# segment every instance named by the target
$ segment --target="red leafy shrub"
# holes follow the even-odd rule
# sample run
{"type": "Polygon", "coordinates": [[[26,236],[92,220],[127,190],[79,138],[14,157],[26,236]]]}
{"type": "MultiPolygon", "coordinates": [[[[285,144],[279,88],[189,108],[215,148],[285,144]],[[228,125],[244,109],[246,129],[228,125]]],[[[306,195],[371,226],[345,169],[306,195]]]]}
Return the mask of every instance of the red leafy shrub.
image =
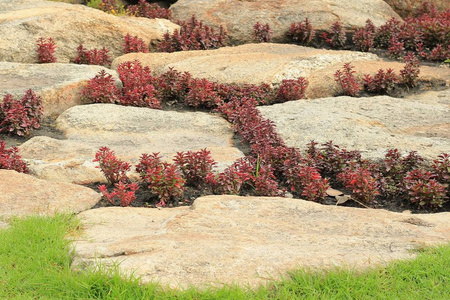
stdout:
{"type": "Polygon", "coordinates": [[[412,53],[411,52],[406,55],[404,59],[405,65],[404,69],[401,70],[400,73],[402,79],[402,83],[403,83],[409,86],[413,87],[417,85],[417,82],[420,71],[419,61],[417,57],[412,53]]]}
{"type": "Polygon", "coordinates": [[[141,65],[139,61],[135,60],[134,62],[129,61],[122,63],[117,67],[117,71],[122,82],[123,83],[122,94],[120,98],[120,104],[129,106],[146,107],[158,109],[161,108],[161,102],[157,99],[154,84],[152,83],[156,81],[152,75],[150,69],[141,65]]]}
{"type": "Polygon", "coordinates": [[[138,53],[136,52],[148,53],[148,47],[142,39],[137,36],[132,37],[129,33],[124,38],[123,49],[123,53],[127,54],[128,53],[138,53]]]}
{"type": "Polygon", "coordinates": [[[391,91],[395,85],[399,80],[397,76],[393,70],[389,68],[386,72],[381,68],[373,78],[370,74],[365,74],[363,79],[364,85],[365,90],[376,93],[389,93],[390,89],[391,91]]]}
{"type": "Polygon", "coordinates": [[[104,46],[101,50],[96,49],[88,50],[81,44],[80,44],[77,49],[77,53],[78,53],[77,57],[72,61],[77,64],[100,65],[109,67],[111,63],[111,61],[109,55],[108,56],[109,51],[104,46]]]}
{"type": "Polygon", "coordinates": [[[82,92],[83,98],[91,102],[96,103],[114,103],[118,102],[120,94],[120,90],[115,84],[115,79],[109,74],[107,74],[105,70],[101,70],[95,77],[89,80],[87,85],[84,88],[82,92]]]}
{"type": "Polygon", "coordinates": [[[135,193],[139,188],[138,183],[126,183],[120,181],[120,182],[116,183],[113,191],[109,194],[105,185],[99,185],[99,189],[105,199],[112,204],[115,205],[117,200],[119,201],[121,206],[125,207],[130,205],[136,198],[135,193]]]}
{"type": "Polygon", "coordinates": [[[165,206],[170,203],[175,205],[178,203],[176,199],[183,195],[184,183],[185,182],[180,173],[175,165],[164,162],[162,162],[158,152],[151,155],[143,154],[141,155],[140,162],[136,167],[136,171],[140,174],[141,179],[147,184],[149,190],[153,193],[157,195],[160,201],[156,206],[165,206]]]}
{"type": "Polygon", "coordinates": [[[120,160],[115,156],[115,152],[107,147],[102,147],[96,152],[94,162],[98,162],[100,166],[95,166],[100,169],[105,176],[107,180],[110,185],[114,185],[120,182],[126,183],[130,183],[130,180],[126,174],[131,168],[131,165],[126,162],[120,160]]]}
{"type": "Polygon", "coordinates": [[[445,61],[446,59],[450,59],[450,43],[446,50],[442,45],[443,44],[437,44],[436,47],[433,48],[427,58],[432,61],[445,61]]]}
{"type": "Polygon", "coordinates": [[[261,159],[258,158],[256,162],[256,169],[252,177],[252,184],[254,187],[254,191],[256,195],[261,196],[280,196],[285,193],[279,189],[277,181],[272,169],[269,164],[264,164],[261,159]]]}
{"type": "Polygon", "coordinates": [[[269,24],[267,23],[264,25],[260,24],[262,23],[257,22],[253,27],[253,38],[257,41],[261,43],[265,43],[270,42],[270,41],[272,37],[272,31],[269,24]]]}
{"type": "Polygon", "coordinates": [[[415,169],[408,173],[404,178],[404,183],[405,187],[408,192],[409,199],[411,203],[417,203],[419,208],[427,208],[436,209],[442,206],[446,198],[446,185],[439,183],[437,180],[433,179],[434,175],[421,169],[415,169]]]}
{"type": "Polygon", "coordinates": [[[353,42],[357,48],[361,51],[366,52],[370,51],[374,46],[374,41],[376,29],[373,23],[369,18],[366,22],[366,26],[363,28],[357,29],[353,36],[353,42]]]}
{"type": "Polygon", "coordinates": [[[143,17],[152,19],[159,18],[167,19],[171,19],[171,11],[168,9],[160,7],[158,4],[154,3],[148,3],[147,1],[143,0],[139,0],[138,4],[136,5],[129,5],[127,8],[127,13],[134,16],[139,17],[143,17]]]}
{"type": "Polygon", "coordinates": [[[31,89],[28,89],[20,100],[16,100],[12,95],[8,94],[3,98],[3,101],[0,105],[0,132],[4,132],[16,134],[20,136],[25,136],[29,135],[31,130],[40,128],[40,122],[42,118],[42,99],[34,93],[31,89]]]}
{"type": "Polygon", "coordinates": [[[277,93],[276,100],[279,102],[283,102],[301,99],[305,98],[305,92],[308,85],[308,80],[300,76],[297,80],[291,79],[286,79],[282,81],[277,93]]]}
{"type": "Polygon", "coordinates": [[[307,45],[312,41],[315,36],[315,32],[314,28],[310,22],[308,18],[306,18],[304,22],[292,23],[288,32],[287,35],[292,38],[293,41],[296,42],[301,45],[307,45]]]}
{"type": "Polygon", "coordinates": [[[400,29],[401,22],[393,17],[383,25],[378,28],[375,33],[374,41],[376,46],[382,48],[387,48],[392,44],[391,41],[392,38],[397,36],[400,29]]]}
{"type": "Polygon", "coordinates": [[[205,79],[193,79],[189,81],[188,91],[186,95],[185,94],[184,102],[186,105],[191,106],[197,108],[197,107],[212,108],[216,107],[221,101],[221,99],[218,95],[216,91],[216,84],[205,79]]]}
{"type": "Polygon", "coordinates": [[[56,57],[54,55],[54,51],[55,53],[56,46],[53,39],[51,37],[47,39],[41,37],[37,40],[37,44],[38,62],[41,63],[53,63],[57,61],[56,57]]]}
{"type": "Polygon", "coordinates": [[[347,38],[346,37],[346,33],[342,25],[338,20],[337,22],[333,23],[331,27],[329,32],[324,32],[321,36],[325,41],[328,44],[333,48],[337,49],[342,48],[345,46],[347,38]]]}
{"type": "Polygon", "coordinates": [[[259,104],[268,104],[272,102],[272,90],[270,85],[263,83],[259,85],[251,84],[245,84],[241,85],[235,84],[216,84],[216,90],[223,102],[229,102],[234,99],[251,98],[255,100],[259,104]]]}
{"type": "Polygon", "coordinates": [[[202,21],[198,21],[193,15],[189,21],[181,21],[177,23],[181,26],[180,30],[176,30],[171,34],[167,33],[164,35],[164,39],[158,46],[159,51],[164,52],[184,51],[191,50],[200,50],[215,49],[223,46],[227,35],[222,25],[217,33],[213,28],[206,25],[204,25],[202,21]]]}
{"type": "Polygon", "coordinates": [[[446,153],[441,153],[438,157],[431,165],[432,168],[434,173],[436,174],[436,178],[440,181],[444,183],[446,182],[450,183],[450,154],[446,153]]]}
{"type": "Polygon", "coordinates": [[[182,73],[177,71],[172,68],[168,68],[170,69],[156,78],[155,85],[157,96],[159,100],[165,102],[170,101],[183,102],[186,95],[189,89],[190,83],[193,77],[187,72],[182,73]]]}
{"type": "Polygon", "coordinates": [[[184,152],[178,152],[174,159],[176,165],[177,165],[186,181],[186,185],[189,185],[199,187],[204,186],[206,178],[212,171],[213,167],[218,164],[211,158],[210,151],[203,149],[195,152],[190,151],[184,152]]]}
{"type": "Polygon", "coordinates": [[[8,149],[4,141],[0,140],[0,169],[13,170],[14,170],[21,173],[29,173],[29,170],[27,164],[22,160],[20,155],[17,153],[19,153],[19,149],[17,147],[13,147],[8,149]]]}
{"type": "Polygon", "coordinates": [[[353,74],[357,72],[352,69],[355,68],[349,64],[351,63],[347,63],[343,65],[343,70],[337,70],[334,75],[335,79],[335,80],[339,85],[342,91],[342,94],[349,96],[357,96],[357,94],[360,90],[361,89],[360,85],[357,81],[353,74]]]}
{"type": "Polygon", "coordinates": [[[351,168],[353,167],[347,167],[344,172],[337,174],[337,180],[341,181],[347,189],[350,189],[352,193],[352,198],[358,201],[368,204],[372,204],[375,198],[379,193],[377,189],[377,185],[376,180],[372,175],[370,171],[363,167],[351,168]]]}
{"type": "Polygon", "coordinates": [[[400,41],[395,37],[391,37],[389,44],[388,50],[388,54],[393,58],[397,58],[401,56],[404,52],[405,50],[404,43],[400,41]]]}

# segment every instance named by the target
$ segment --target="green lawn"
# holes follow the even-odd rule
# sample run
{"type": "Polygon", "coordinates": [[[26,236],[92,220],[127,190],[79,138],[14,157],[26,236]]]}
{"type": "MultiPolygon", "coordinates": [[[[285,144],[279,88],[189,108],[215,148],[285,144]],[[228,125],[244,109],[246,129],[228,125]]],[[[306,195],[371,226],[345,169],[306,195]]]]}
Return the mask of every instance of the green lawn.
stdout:
{"type": "Polygon", "coordinates": [[[409,299],[450,299],[450,244],[421,251],[416,259],[392,263],[388,267],[369,270],[362,273],[346,270],[322,271],[324,272],[299,270],[293,272],[283,280],[254,290],[235,287],[213,288],[206,290],[192,288],[188,290],[173,290],[154,284],[139,285],[139,279],[133,278],[122,279],[117,271],[75,272],[69,268],[72,259],[70,242],[64,237],[79,234],[79,225],[76,218],[65,215],[59,215],[53,218],[47,217],[34,217],[13,220],[11,228],[0,230],[0,299],[409,299]]]}

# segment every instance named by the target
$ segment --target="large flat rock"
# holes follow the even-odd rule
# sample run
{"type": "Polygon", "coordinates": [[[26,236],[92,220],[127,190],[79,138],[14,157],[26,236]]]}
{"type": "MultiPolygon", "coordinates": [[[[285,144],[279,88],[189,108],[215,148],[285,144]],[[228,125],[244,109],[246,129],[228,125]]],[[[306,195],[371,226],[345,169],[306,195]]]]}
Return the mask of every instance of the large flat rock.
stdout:
{"type": "Polygon", "coordinates": [[[316,99],[309,101],[294,101],[259,108],[263,116],[275,122],[277,129],[287,145],[304,149],[310,140],[323,143],[331,140],[335,143],[350,150],[361,150],[364,157],[373,158],[382,158],[388,149],[396,148],[403,152],[416,150],[422,156],[435,159],[437,155],[443,152],[450,153],[450,138],[449,134],[450,122],[450,98],[438,98],[434,101],[423,101],[421,96],[401,99],[383,96],[361,98],[343,97],[316,99]]]}
{"type": "MultiPolygon", "coordinates": [[[[113,61],[112,68],[116,69],[119,64],[128,61],[139,60],[143,66],[147,66],[157,74],[164,72],[171,68],[184,72],[190,72],[192,76],[222,83],[236,83],[240,84],[249,83],[257,84],[266,83],[277,87],[283,79],[296,79],[301,76],[308,79],[309,85],[306,91],[306,97],[311,98],[332,97],[340,92],[334,78],[334,73],[343,67],[344,63],[350,62],[355,68],[355,76],[362,79],[364,74],[374,74],[381,68],[386,69],[393,68],[399,76],[400,70],[404,68],[404,63],[384,61],[374,54],[352,51],[342,51],[318,49],[293,45],[263,43],[265,44],[250,44],[233,47],[226,47],[214,50],[198,51],[186,51],[171,53],[132,53],[117,58],[113,61]]],[[[434,85],[450,84],[450,68],[422,67],[419,80],[433,83],[434,85]]]]}
{"type": "MultiPolygon", "coordinates": [[[[67,183],[57,183],[39,179],[29,175],[10,170],[0,170],[0,222],[3,217],[18,216],[25,216],[38,214],[41,215],[51,215],[56,212],[63,213],[77,213],[91,208],[101,199],[101,195],[89,188],[67,183]]],[[[0,223],[0,228],[4,226],[0,223]]]]}
{"type": "Polygon", "coordinates": [[[145,282],[155,281],[175,287],[215,285],[231,283],[254,286],[285,274],[287,270],[299,267],[309,267],[318,268],[340,266],[358,267],[369,267],[395,259],[409,258],[413,256],[411,250],[424,244],[447,243],[450,239],[450,212],[430,215],[409,215],[379,210],[326,206],[301,200],[284,198],[224,196],[198,197],[193,206],[168,209],[122,208],[115,207],[90,210],[80,214],[84,230],[82,237],[75,242],[77,257],[72,267],[77,269],[97,263],[108,265],[118,261],[122,271],[140,276],[145,282]]]}
{"type": "Polygon", "coordinates": [[[89,80],[94,77],[102,70],[104,70],[115,78],[120,85],[120,81],[117,72],[100,66],[69,64],[56,63],[52,64],[28,64],[5,62],[0,62],[0,101],[8,93],[20,98],[26,90],[31,89],[42,98],[43,104],[43,111],[44,117],[51,117],[56,118],[60,113],[73,106],[87,103],[81,97],[82,90],[89,80]]]}
{"type": "Polygon", "coordinates": [[[188,20],[192,15],[196,15],[199,20],[204,20],[207,24],[217,26],[222,25],[229,33],[232,44],[239,44],[252,42],[253,25],[257,22],[264,24],[269,23],[273,32],[273,41],[287,41],[285,34],[288,30],[291,23],[303,21],[308,17],[316,29],[328,30],[332,23],[340,21],[344,27],[350,30],[356,27],[363,27],[367,19],[371,19],[376,26],[380,26],[392,17],[399,18],[390,6],[381,0],[276,0],[233,0],[229,1],[219,0],[179,0],[170,8],[175,19],[188,20]]]}
{"type": "Polygon", "coordinates": [[[153,40],[161,39],[166,32],[171,32],[179,26],[165,19],[155,19],[128,17],[119,17],[85,6],[52,1],[36,0],[22,0],[14,1],[0,0],[0,57],[0,61],[31,63],[37,62],[36,42],[39,37],[52,37],[57,47],[55,53],[58,62],[68,62],[77,56],[76,49],[81,42],[88,49],[107,47],[110,52],[110,56],[114,57],[122,54],[123,37],[128,33],[139,36],[147,43],[153,40]]]}
{"type": "Polygon", "coordinates": [[[142,153],[148,153],[159,152],[165,160],[171,161],[177,152],[192,150],[196,151],[205,148],[211,151],[211,155],[219,164],[220,169],[230,164],[235,160],[243,156],[242,152],[233,146],[233,131],[227,121],[219,116],[201,112],[181,112],[157,110],[146,108],[128,107],[109,104],[93,104],[72,107],[59,116],[56,122],[56,127],[63,132],[67,139],[59,140],[47,137],[34,137],[19,147],[21,155],[30,165],[30,170],[39,177],[54,181],[61,181],[77,183],[105,182],[105,179],[92,161],[100,147],[106,146],[115,151],[118,158],[129,162],[133,164],[137,164],[142,153]]]}

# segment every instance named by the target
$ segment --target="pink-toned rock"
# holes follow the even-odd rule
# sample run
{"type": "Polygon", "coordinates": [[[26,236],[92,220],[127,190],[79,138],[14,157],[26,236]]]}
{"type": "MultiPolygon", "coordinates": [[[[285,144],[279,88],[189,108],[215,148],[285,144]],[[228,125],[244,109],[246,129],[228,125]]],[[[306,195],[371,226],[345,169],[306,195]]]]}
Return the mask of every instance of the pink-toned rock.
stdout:
{"type": "Polygon", "coordinates": [[[0,217],[19,216],[24,216],[38,214],[50,215],[56,212],[67,213],[77,213],[91,208],[100,200],[101,195],[89,188],[67,183],[56,183],[38,179],[33,176],[9,170],[0,170],[0,217]]]}
{"type": "Polygon", "coordinates": [[[192,207],[181,207],[169,209],[123,208],[104,208],[87,211],[80,214],[85,231],[82,238],[75,242],[77,257],[73,266],[76,270],[90,264],[101,263],[106,266],[118,261],[122,271],[140,276],[145,282],[154,281],[179,287],[194,285],[220,285],[231,283],[254,286],[285,274],[287,270],[300,267],[318,268],[339,266],[370,267],[397,259],[410,258],[414,255],[410,250],[425,244],[447,243],[450,238],[450,212],[428,215],[409,215],[379,210],[327,206],[296,199],[260,197],[216,196],[199,197],[192,207]]]}
{"type": "Polygon", "coordinates": [[[179,0],[170,8],[175,19],[186,20],[195,15],[200,20],[204,20],[208,25],[222,26],[228,31],[232,44],[240,44],[254,41],[252,36],[254,23],[259,22],[263,24],[268,23],[273,31],[273,41],[287,41],[286,35],[291,23],[303,21],[308,17],[316,29],[328,30],[332,23],[340,21],[347,30],[365,26],[366,19],[371,19],[377,27],[393,17],[401,19],[391,7],[381,0],[272,0],[233,0],[229,1],[217,0],[179,0]]]}

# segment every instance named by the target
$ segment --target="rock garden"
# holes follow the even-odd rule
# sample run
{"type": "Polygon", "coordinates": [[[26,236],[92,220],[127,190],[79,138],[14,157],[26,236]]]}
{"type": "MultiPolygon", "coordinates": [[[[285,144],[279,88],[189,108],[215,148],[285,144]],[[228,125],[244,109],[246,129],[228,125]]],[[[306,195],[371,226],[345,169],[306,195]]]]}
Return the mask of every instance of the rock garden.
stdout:
{"type": "Polygon", "coordinates": [[[126,274],[136,274],[144,282],[155,281],[172,287],[213,286],[235,283],[257,287],[300,267],[325,268],[337,266],[364,268],[414,256],[412,248],[450,242],[450,9],[439,1],[422,3],[407,11],[400,1],[365,0],[361,1],[242,1],[196,0],[123,2],[111,0],[67,1],[25,0],[0,2],[0,228],[7,228],[12,217],[76,213],[82,224],[82,233],[74,238],[73,270],[116,265],[126,274]]]}

